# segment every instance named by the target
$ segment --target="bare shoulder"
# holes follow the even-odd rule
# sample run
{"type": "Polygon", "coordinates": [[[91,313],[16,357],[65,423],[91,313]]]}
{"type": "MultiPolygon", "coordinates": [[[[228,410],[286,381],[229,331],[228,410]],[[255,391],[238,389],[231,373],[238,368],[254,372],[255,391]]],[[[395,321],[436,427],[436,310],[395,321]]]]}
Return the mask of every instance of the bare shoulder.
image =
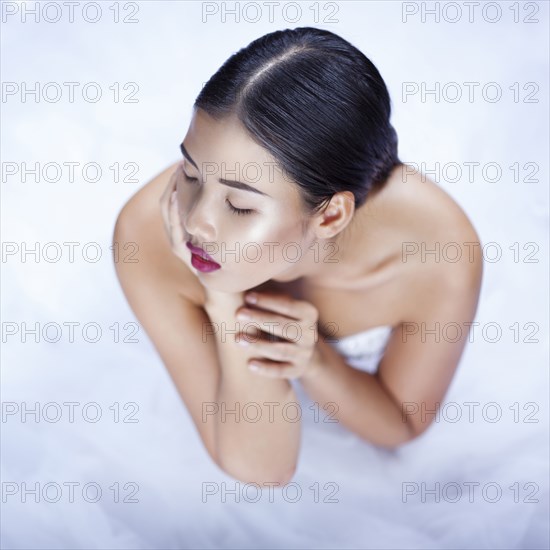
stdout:
{"type": "Polygon", "coordinates": [[[481,241],[472,223],[462,208],[442,187],[418,172],[413,173],[409,170],[406,176],[404,171],[398,177],[391,192],[395,196],[396,211],[395,215],[405,219],[403,237],[400,244],[401,249],[400,260],[407,282],[407,292],[410,316],[422,305],[434,300],[437,296],[460,299],[469,299],[477,304],[483,273],[481,241]]]}
{"type": "Polygon", "coordinates": [[[201,303],[201,292],[202,286],[190,269],[173,254],[164,227],[159,204],[160,199],[178,163],[175,163],[145,184],[128,200],[119,213],[114,230],[114,241],[118,242],[119,256],[116,265],[117,273],[123,284],[125,279],[137,276],[150,278],[151,283],[176,292],[196,305],[201,303]],[[125,248],[137,249],[137,253],[130,259],[124,252],[125,248]]]}

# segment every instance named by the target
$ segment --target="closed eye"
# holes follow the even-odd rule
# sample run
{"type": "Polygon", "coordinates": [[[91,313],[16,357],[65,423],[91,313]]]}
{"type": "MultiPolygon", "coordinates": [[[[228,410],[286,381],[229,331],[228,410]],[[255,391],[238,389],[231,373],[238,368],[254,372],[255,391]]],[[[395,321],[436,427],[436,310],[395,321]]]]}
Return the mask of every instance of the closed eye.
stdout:
{"type": "Polygon", "coordinates": [[[254,211],[251,209],[241,209],[235,208],[226,198],[226,202],[230,210],[234,213],[238,215],[246,215],[251,213],[254,211]]]}
{"type": "MultiPolygon", "coordinates": [[[[254,211],[251,209],[241,209],[235,208],[226,198],[226,203],[231,212],[237,215],[245,215],[250,214],[254,211]]],[[[198,182],[198,178],[191,177],[189,176],[182,170],[182,172],[186,181],[191,184],[198,182]]]]}

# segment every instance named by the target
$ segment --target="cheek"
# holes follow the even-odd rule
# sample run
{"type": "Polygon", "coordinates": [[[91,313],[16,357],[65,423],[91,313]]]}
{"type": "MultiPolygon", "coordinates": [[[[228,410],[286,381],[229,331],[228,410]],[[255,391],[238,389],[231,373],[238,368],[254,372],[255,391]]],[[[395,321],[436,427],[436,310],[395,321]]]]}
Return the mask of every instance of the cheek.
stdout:
{"type": "Polygon", "coordinates": [[[240,239],[246,242],[256,243],[262,247],[266,246],[265,243],[270,243],[275,242],[280,243],[284,237],[284,233],[281,229],[280,218],[278,219],[272,214],[267,214],[263,213],[258,215],[252,214],[250,217],[254,216],[254,219],[250,219],[246,227],[243,223],[240,239]]]}
{"type": "Polygon", "coordinates": [[[280,263],[287,253],[293,257],[295,256],[297,247],[301,246],[301,237],[300,226],[291,226],[283,225],[281,221],[286,216],[282,213],[269,215],[269,218],[262,214],[262,220],[259,220],[240,233],[236,231],[237,239],[241,244],[241,249],[250,247],[250,257],[261,254],[260,259],[255,266],[257,266],[275,262],[280,263]]]}

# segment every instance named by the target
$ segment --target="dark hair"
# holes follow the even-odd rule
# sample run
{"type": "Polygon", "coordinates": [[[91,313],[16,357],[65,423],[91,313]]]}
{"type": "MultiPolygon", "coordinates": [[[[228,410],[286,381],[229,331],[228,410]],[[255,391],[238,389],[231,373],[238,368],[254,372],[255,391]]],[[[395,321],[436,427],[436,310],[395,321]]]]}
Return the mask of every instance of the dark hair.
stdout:
{"type": "Polygon", "coordinates": [[[194,108],[200,108],[217,120],[235,114],[253,140],[268,150],[283,170],[300,188],[302,201],[309,213],[317,212],[337,191],[352,191],[357,209],[365,202],[370,191],[384,183],[395,166],[401,164],[397,154],[397,135],[389,120],[391,113],[390,97],[380,73],[369,59],[349,42],[329,31],[311,27],[302,27],[276,31],[262,36],[232,55],[206,83],[194,103],[194,108]]]}

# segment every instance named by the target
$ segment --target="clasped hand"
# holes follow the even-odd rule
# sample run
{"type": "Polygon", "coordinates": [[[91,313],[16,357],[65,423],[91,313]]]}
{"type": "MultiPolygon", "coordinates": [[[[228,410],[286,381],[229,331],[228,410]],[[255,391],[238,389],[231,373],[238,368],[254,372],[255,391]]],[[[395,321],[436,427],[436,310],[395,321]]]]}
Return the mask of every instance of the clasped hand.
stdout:
{"type": "Polygon", "coordinates": [[[248,365],[252,371],[267,377],[292,379],[313,376],[319,359],[317,344],[318,334],[318,311],[310,302],[297,300],[288,295],[254,291],[245,293],[246,306],[236,309],[236,320],[244,324],[244,330],[237,334],[236,344],[246,346],[250,351],[248,365]],[[253,336],[247,333],[248,324],[263,332],[253,336]]]}

